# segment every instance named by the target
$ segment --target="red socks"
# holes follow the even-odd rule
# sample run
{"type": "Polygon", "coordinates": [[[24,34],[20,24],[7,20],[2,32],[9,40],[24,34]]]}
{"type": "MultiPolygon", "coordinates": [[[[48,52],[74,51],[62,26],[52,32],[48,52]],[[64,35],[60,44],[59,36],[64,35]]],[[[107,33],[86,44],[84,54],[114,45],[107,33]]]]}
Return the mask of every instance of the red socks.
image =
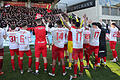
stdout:
{"type": "Polygon", "coordinates": [[[20,70],[23,70],[23,59],[20,59],[19,63],[20,61],[20,64],[19,66],[20,70]]]}
{"type": "Polygon", "coordinates": [[[65,73],[65,65],[62,65],[63,73],[65,73]]]}
{"type": "Polygon", "coordinates": [[[87,55],[87,59],[86,62],[87,60],[87,65],[89,65],[89,61],[90,55],[87,55]]]}
{"type": "Polygon", "coordinates": [[[106,57],[103,57],[104,61],[105,63],[106,61],[106,57]]]}
{"type": "Polygon", "coordinates": [[[83,73],[83,62],[80,61],[80,70],[81,68],[80,72],[83,73]]]}
{"type": "Polygon", "coordinates": [[[116,58],[117,56],[117,51],[115,50],[113,51],[112,49],[113,57],[116,58]]]}
{"type": "Polygon", "coordinates": [[[14,59],[11,59],[12,69],[15,70],[14,61],[14,59]]]}
{"type": "Polygon", "coordinates": [[[40,63],[39,62],[35,62],[35,66],[37,71],[39,69],[39,65],[40,63]]]}
{"type": "Polygon", "coordinates": [[[98,61],[99,64],[100,62],[100,56],[97,61],[98,61]]]}
{"type": "Polygon", "coordinates": [[[60,57],[58,55],[58,62],[60,62],[60,57]]]}
{"type": "Polygon", "coordinates": [[[95,67],[97,64],[98,58],[98,54],[97,57],[95,53],[95,67]]]}
{"type": "Polygon", "coordinates": [[[32,61],[32,57],[29,58],[28,67],[31,68],[32,61]]]}
{"type": "Polygon", "coordinates": [[[68,56],[65,56],[66,60],[68,59],[68,56]]]}
{"type": "Polygon", "coordinates": [[[0,59],[0,71],[2,71],[3,61],[3,59],[0,59]]]}
{"type": "Polygon", "coordinates": [[[74,74],[77,74],[77,66],[79,65],[75,64],[74,65],[74,74]]]}
{"type": "Polygon", "coordinates": [[[55,74],[55,67],[52,67],[52,74],[55,74]]]}
{"type": "Polygon", "coordinates": [[[47,63],[44,63],[44,69],[47,69],[47,63]]]}

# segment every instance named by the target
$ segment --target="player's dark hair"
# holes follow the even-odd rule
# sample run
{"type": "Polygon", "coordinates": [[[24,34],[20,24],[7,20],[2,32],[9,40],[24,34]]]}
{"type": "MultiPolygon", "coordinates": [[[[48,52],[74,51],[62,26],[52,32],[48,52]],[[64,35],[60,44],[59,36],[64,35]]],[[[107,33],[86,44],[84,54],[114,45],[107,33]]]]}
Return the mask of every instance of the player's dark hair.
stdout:
{"type": "Polygon", "coordinates": [[[112,26],[113,24],[116,28],[117,27],[116,23],[112,23],[112,26]]]}
{"type": "Polygon", "coordinates": [[[113,25],[119,29],[120,31],[120,27],[118,27],[116,23],[112,23],[112,25],[113,25]]]}
{"type": "Polygon", "coordinates": [[[98,26],[97,22],[93,22],[92,25],[98,26]]]}
{"type": "Polygon", "coordinates": [[[75,25],[78,29],[80,27],[80,23],[78,22],[77,21],[75,25]]]}
{"type": "Polygon", "coordinates": [[[27,23],[26,22],[22,24],[21,27],[23,27],[27,26],[27,23]]]}
{"type": "Polygon", "coordinates": [[[12,25],[11,28],[11,30],[15,30],[16,26],[14,25],[12,25]]]}
{"type": "Polygon", "coordinates": [[[98,21],[97,25],[101,30],[102,26],[98,21]]]}
{"type": "Polygon", "coordinates": [[[62,21],[61,20],[57,20],[56,23],[58,25],[62,25],[62,21]]]}
{"type": "Polygon", "coordinates": [[[72,19],[72,23],[75,24],[76,24],[76,19],[72,19]]]}

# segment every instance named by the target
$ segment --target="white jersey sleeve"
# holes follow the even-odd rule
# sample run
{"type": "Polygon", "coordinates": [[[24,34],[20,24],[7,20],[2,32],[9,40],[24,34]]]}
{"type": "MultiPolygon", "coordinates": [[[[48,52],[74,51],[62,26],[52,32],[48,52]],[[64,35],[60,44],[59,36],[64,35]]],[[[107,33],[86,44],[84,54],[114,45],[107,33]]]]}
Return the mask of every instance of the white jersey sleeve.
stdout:
{"type": "Polygon", "coordinates": [[[72,35],[73,43],[73,48],[77,49],[82,48],[83,48],[83,36],[84,28],[78,29],[71,28],[72,35]]]}
{"type": "Polygon", "coordinates": [[[18,49],[18,45],[17,41],[16,37],[17,39],[17,32],[8,32],[9,44],[9,49],[18,49]]]}
{"type": "Polygon", "coordinates": [[[3,44],[4,38],[3,37],[5,34],[5,30],[1,28],[0,29],[0,49],[4,48],[3,44]]]}
{"type": "Polygon", "coordinates": [[[91,32],[90,37],[90,45],[93,46],[99,46],[99,38],[101,33],[101,29],[97,28],[98,29],[91,28],[90,31],[91,32]]]}

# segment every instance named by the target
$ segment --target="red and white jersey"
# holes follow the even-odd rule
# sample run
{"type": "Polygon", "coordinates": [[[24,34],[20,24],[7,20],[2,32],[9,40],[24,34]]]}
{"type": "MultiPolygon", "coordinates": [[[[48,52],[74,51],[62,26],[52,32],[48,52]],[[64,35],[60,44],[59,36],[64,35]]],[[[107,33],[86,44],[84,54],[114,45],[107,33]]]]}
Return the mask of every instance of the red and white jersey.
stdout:
{"type": "Polygon", "coordinates": [[[109,41],[117,41],[117,37],[118,29],[117,27],[113,28],[109,26],[108,28],[110,31],[110,36],[109,41]]]}
{"type": "Polygon", "coordinates": [[[82,48],[83,48],[83,36],[84,28],[78,29],[71,28],[72,35],[73,43],[73,48],[77,49],[82,48]]]}
{"type": "Polygon", "coordinates": [[[65,40],[65,35],[69,30],[65,28],[54,28],[54,27],[50,29],[49,30],[47,30],[51,32],[53,37],[53,41],[54,45],[60,48],[64,48],[65,40]]]}
{"type": "Polygon", "coordinates": [[[83,40],[84,38],[83,43],[85,44],[89,44],[90,42],[90,29],[88,30],[84,30],[83,37],[84,37],[83,40]]]}
{"type": "Polygon", "coordinates": [[[17,39],[19,39],[17,41],[19,45],[19,51],[26,51],[30,50],[29,43],[30,41],[31,43],[31,35],[29,31],[25,30],[20,30],[17,35],[17,39]]]}
{"type": "Polygon", "coordinates": [[[36,40],[35,41],[35,45],[45,46],[47,44],[46,37],[46,30],[45,26],[38,26],[34,28],[36,40]]]}
{"type": "Polygon", "coordinates": [[[16,37],[17,37],[17,32],[15,31],[10,31],[9,33],[8,31],[9,43],[9,49],[18,49],[19,48],[16,37]]]}
{"type": "Polygon", "coordinates": [[[3,44],[4,38],[3,37],[5,34],[5,30],[1,28],[0,29],[0,49],[4,48],[3,44]]]}
{"type": "Polygon", "coordinates": [[[91,34],[90,35],[90,45],[93,46],[99,46],[99,39],[101,31],[101,29],[97,28],[98,29],[92,28],[90,30],[91,34]]]}

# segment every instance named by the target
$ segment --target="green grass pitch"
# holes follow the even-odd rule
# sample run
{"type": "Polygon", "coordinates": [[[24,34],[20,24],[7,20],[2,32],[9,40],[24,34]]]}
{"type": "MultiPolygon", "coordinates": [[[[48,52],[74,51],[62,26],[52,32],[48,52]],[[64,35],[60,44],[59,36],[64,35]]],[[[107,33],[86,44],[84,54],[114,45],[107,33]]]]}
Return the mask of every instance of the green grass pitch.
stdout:
{"type": "MultiPolygon", "coordinates": [[[[28,58],[25,54],[23,63],[24,69],[24,74],[22,75],[20,74],[18,66],[17,57],[16,55],[15,58],[15,66],[16,70],[14,73],[12,70],[10,59],[10,55],[8,47],[5,47],[4,50],[4,61],[3,70],[5,73],[4,75],[0,76],[0,80],[69,80],[69,76],[72,75],[73,75],[73,69],[71,70],[65,70],[69,73],[67,75],[63,77],[62,74],[62,70],[61,66],[56,66],[56,76],[54,77],[49,76],[47,72],[46,74],[43,70],[44,69],[43,64],[42,56],[40,61],[41,62],[40,65],[41,67],[39,71],[40,71],[40,74],[39,75],[35,75],[31,73],[27,73],[28,65],[28,58]]],[[[109,44],[107,44],[108,55],[107,56],[107,66],[105,67],[101,67],[96,70],[93,70],[93,65],[94,59],[91,58],[90,61],[90,68],[89,70],[85,69],[84,71],[84,75],[79,77],[76,79],[73,80],[120,80],[120,61],[116,63],[112,63],[111,64],[110,59],[112,59],[112,53],[110,49],[109,44]]],[[[48,62],[48,72],[51,72],[51,66],[49,64],[53,63],[52,62],[52,54],[50,50],[48,50],[48,57],[47,55],[48,62]]],[[[32,68],[34,72],[35,70],[35,59],[34,52],[34,48],[33,45],[31,49],[33,54],[32,57],[33,55],[33,59],[32,68]]],[[[116,47],[118,54],[119,59],[120,57],[120,44],[118,43],[116,47]]],[[[85,60],[84,63],[85,64],[86,64],[85,60]]],[[[67,64],[66,65],[67,67],[67,64]]]]}

